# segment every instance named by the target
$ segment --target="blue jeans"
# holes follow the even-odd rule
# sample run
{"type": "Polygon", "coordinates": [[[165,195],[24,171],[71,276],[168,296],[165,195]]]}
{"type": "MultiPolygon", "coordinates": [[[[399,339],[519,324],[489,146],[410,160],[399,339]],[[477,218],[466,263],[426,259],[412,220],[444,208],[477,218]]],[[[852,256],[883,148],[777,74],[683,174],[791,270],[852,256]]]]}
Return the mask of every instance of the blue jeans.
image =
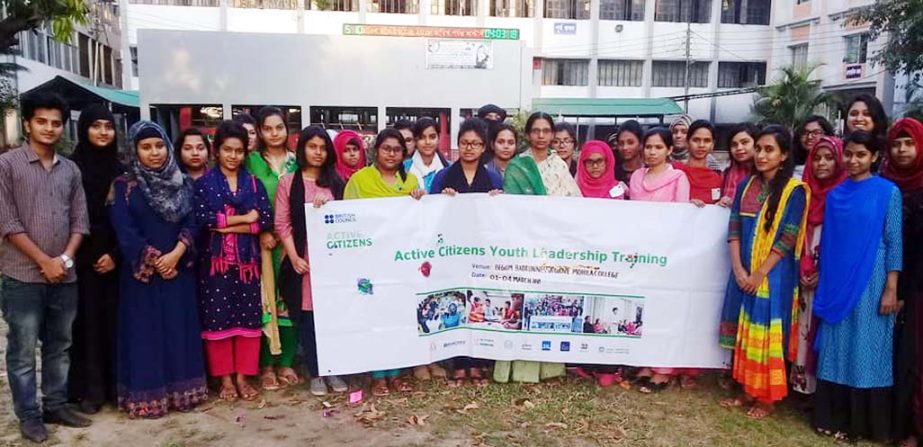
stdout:
{"type": "Polygon", "coordinates": [[[42,410],[37,401],[36,380],[36,350],[38,340],[42,342],[42,384],[43,406],[46,411],[57,410],[67,403],[67,380],[70,361],[69,356],[72,326],[77,310],[77,283],[62,284],[24,283],[3,275],[0,287],[0,306],[4,320],[8,326],[6,361],[15,414],[22,421],[42,418],[42,410]]]}

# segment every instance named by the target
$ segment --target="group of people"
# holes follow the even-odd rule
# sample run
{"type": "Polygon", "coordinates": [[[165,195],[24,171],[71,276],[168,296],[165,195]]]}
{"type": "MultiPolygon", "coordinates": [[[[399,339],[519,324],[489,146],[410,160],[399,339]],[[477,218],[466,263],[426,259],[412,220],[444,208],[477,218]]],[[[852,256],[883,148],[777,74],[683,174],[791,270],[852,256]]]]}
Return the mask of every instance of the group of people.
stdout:
{"type": "MultiPolygon", "coordinates": [[[[716,205],[730,208],[728,243],[732,267],[716,341],[733,353],[727,386],[735,393],[721,405],[744,408],[749,418],[765,418],[792,391],[814,395],[812,424],[820,434],[847,440],[860,438],[914,444],[923,431],[920,334],[923,318],[920,247],[923,214],[923,124],[907,117],[890,124],[877,98],[863,94],[850,102],[841,137],[823,117],[813,116],[793,131],[776,125],[738,124],[729,133],[730,163],[726,169],[713,155],[719,135],[713,123],[682,116],[669,126],[646,129],[636,121],[623,122],[609,139],[580,142],[575,128],[544,113],[532,113],[521,133],[505,121],[506,111],[490,104],[459,125],[457,161],[451,162],[439,151],[440,127],[430,118],[399,122],[379,132],[368,151],[360,134],[346,130],[332,135],[319,126],[305,127],[291,149],[285,113],[273,106],[220,123],[211,139],[198,129],[184,129],[173,142],[159,125],[145,120],[132,125],[126,142],[117,141],[115,118],[103,105],[85,107],[78,120],[78,143],[70,160],[54,153],[70,112],[56,95],[36,94],[21,98],[27,142],[0,156],[0,266],[3,317],[9,326],[7,365],[15,410],[24,437],[40,442],[48,436],[43,422],[88,427],[90,416],[110,401],[133,418],[157,418],[172,410],[187,411],[206,399],[212,386],[223,400],[254,400],[260,393],[296,385],[308,378],[312,395],[346,391],[359,383],[349,377],[319,376],[304,204],[320,207],[332,200],[474,193],[544,195],[716,205]],[[35,351],[42,341],[42,405],[37,400],[35,351]],[[119,143],[129,156],[120,162],[119,143]]],[[[457,358],[443,364],[371,372],[373,396],[413,390],[413,381],[442,377],[454,386],[487,383],[487,367],[496,381],[536,382],[565,375],[565,364],[457,358]]],[[[619,382],[651,394],[678,382],[683,389],[693,388],[702,370],[586,365],[575,370],[607,386],[619,382]]],[[[485,301],[462,298],[437,319],[436,302],[422,304],[417,315],[425,333],[450,326],[466,302],[486,321],[494,312],[485,301]]],[[[575,323],[586,333],[606,330],[588,320],[575,323]]],[[[617,331],[635,333],[641,329],[626,319],[617,331]]]]}

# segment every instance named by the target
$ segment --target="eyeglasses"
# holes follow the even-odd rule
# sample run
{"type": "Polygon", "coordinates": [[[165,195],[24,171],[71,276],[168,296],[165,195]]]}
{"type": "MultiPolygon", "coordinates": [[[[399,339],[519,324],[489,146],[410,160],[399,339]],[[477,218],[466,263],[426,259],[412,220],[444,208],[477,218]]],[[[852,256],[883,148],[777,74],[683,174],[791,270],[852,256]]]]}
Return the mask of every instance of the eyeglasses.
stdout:
{"type": "Polygon", "coordinates": [[[463,142],[459,142],[459,148],[462,149],[474,149],[478,150],[484,148],[484,143],[479,141],[480,142],[461,141],[463,142]]]}
{"type": "Polygon", "coordinates": [[[598,159],[587,159],[583,161],[584,166],[588,168],[593,167],[604,167],[606,164],[606,159],[602,158],[598,159]]]}
{"type": "Polygon", "coordinates": [[[403,152],[403,149],[399,146],[389,146],[383,145],[379,147],[379,151],[382,152],[393,154],[399,154],[403,152]]]}
{"type": "Polygon", "coordinates": [[[819,137],[824,135],[824,131],[821,129],[817,129],[813,130],[805,131],[804,134],[805,136],[814,137],[819,137]]]}
{"type": "Polygon", "coordinates": [[[535,135],[543,135],[550,134],[553,132],[551,128],[532,128],[529,133],[535,135]]]}
{"type": "Polygon", "coordinates": [[[554,145],[559,145],[563,144],[568,145],[573,145],[575,142],[575,140],[570,138],[566,138],[564,139],[556,139],[552,141],[553,146],[554,145]]]}

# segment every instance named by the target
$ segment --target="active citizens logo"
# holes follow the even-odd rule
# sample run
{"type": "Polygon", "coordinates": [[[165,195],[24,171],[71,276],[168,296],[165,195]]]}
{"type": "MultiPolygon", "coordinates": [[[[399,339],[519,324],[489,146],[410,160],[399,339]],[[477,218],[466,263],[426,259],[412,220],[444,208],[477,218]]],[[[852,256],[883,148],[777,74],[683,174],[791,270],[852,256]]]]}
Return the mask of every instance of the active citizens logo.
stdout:
{"type": "Polygon", "coordinates": [[[339,214],[324,214],[324,223],[328,225],[335,224],[356,222],[357,220],[356,214],[352,213],[343,213],[339,214]]]}

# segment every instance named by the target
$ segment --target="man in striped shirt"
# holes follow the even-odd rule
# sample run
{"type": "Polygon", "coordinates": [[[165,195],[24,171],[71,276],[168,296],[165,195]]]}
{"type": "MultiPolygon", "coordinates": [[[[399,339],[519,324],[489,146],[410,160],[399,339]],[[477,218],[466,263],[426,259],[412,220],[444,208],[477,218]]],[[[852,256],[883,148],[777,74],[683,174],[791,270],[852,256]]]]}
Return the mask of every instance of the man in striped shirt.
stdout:
{"type": "Polygon", "coordinates": [[[42,443],[48,436],[43,422],[75,427],[88,427],[91,421],[74,413],[67,404],[67,383],[71,329],[77,310],[77,290],[73,259],[84,235],[89,233],[87,207],[79,170],[75,163],[56,154],[53,147],[61,137],[69,111],[63,100],[54,94],[38,93],[22,97],[21,104],[24,128],[29,138],[21,147],[0,155],[0,270],[2,277],[0,288],[0,306],[9,329],[6,360],[15,413],[20,421],[20,431],[26,439],[42,443]],[[37,402],[35,353],[39,339],[42,346],[42,407],[37,402]]]}

